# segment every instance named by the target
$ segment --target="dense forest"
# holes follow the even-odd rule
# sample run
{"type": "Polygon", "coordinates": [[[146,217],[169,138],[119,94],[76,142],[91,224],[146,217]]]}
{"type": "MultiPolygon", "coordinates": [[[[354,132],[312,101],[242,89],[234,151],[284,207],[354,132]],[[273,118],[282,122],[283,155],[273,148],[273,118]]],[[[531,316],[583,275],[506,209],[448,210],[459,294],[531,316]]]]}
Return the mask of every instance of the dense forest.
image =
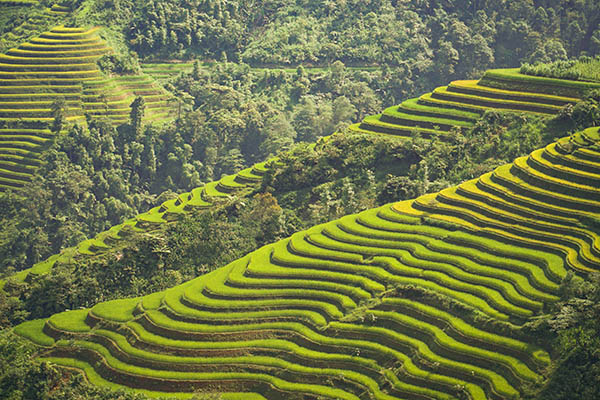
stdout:
{"type": "MultiPolygon", "coordinates": [[[[15,324],[112,299],[141,296],[169,288],[217,268],[302,229],[380,205],[432,193],[480,175],[580,129],[600,125],[600,93],[594,92],[552,117],[487,111],[472,129],[454,132],[451,140],[427,140],[416,134],[406,140],[349,133],[346,127],[403,100],[458,79],[477,79],[489,68],[522,66],[521,73],[578,80],[577,59],[592,62],[600,52],[600,4],[592,0],[565,1],[303,0],[207,0],[134,2],[130,0],[41,0],[44,8],[57,4],[71,10],[65,26],[98,25],[105,27],[101,34],[117,51],[98,63],[104,74],[140,74],[143,62],[188,61],[195,66],[163,81],[177,115],[167,124],[141,124],[146,107],[141,96],[131,106],[130,122],[116,126],[107,119],[87,115],[85,124],[66,124],[62,104],[56,104],[53,131],[62,131],[44,152],[36,177],[21,190],[0,192],[0,278],[8,277],[168,199],[276,155],[280,159],[248,197],[228,200],[212,211],[192,213],[151,233],[132,234],[128,241],[98,256],[57,264],[52,273],[23,283],[8,279],[0,294],[0,397],[10,399],[146,399],[144,395],[100,389],[86,383],[79,373],[63,374],[49,364],[32,361],[37,348],[9,331],[15,324]],[[335,132],[343,133],[326,140],[318,140],[335,132]]],[[[561,300],[543,317],[524,328],[561,351],[554,376],[542,391],[532,389],[527,398],[542,400],[568,400],[573,392],[583,399],[596,399],[600,391],[599,325],[600,295],[598,276],[592,274],[586,282],[570,275],[561,285],[561,300]]],[[[61,19],[25,7],[0,15],[0,50],[5,51],[38,31],[18,31],[23,22],[42,20],[40,32],[61,19]]]]}
{"type": "Polygon", "coordinates": [[[516,66],[521,62],[547,62],[585,54],[594,55],[600,51],[599,14],[598,4],[593,1],[430,1],[301,1],[291,0],[226,2],[209,0],[190,2],[147,2],[141,8],[126,0],[112,3],[90,2],[89,11],[101,22],[110,21],[123,29],[123,34],[133,50],[142,58],[196,58],[233,61],[256,65],[328,65],[338,60],[347,65],[380,66],[395,77],[398,85],[387,86],[386,100],[394,103],[413,89],[442,84],[452,79],[473,77],[490,67],[516,66]]]}

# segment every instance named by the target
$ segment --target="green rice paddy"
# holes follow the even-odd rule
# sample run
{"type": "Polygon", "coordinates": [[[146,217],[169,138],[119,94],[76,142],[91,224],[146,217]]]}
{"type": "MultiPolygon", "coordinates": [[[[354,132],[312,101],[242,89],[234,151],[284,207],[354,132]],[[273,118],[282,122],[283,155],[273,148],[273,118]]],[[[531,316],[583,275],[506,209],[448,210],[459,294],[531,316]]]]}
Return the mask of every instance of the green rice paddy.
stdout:
{"type": "MultiPolygon", "coordinates": [[[[573,103],[591,86],[587,82],[566,82],[518,74],[516,69],[488,71],[481,81],[457,81],[415,99],[410,99],[397,106],[389,108],[379,115],[368,117],[361,123],[350,126],[349,131],[367,134],[390,134],[400,137],[409,136],[417,132],[426,137],[445,137],[452,134],[452,129],[464,129],[472,125],[484,111],[496,108],[516,112],[555,113],[564,105],[573,103]],[[557,93],[549,92],[548,85],[552,85],[557,93]],[[562,93],[565,87],[570,89],[568,95],[562,93]]],[[[215,182],[211,182],[179,197],[110,229],[100,234],[93,240],[82,243],[75,252],[92,255],[110,248],[111,244],[121,239],[120,232],[124,226],[132,226],[141,231],[155,228],[195,209],[206,209],[232,196],[242,194],[261,181],[268,168],[269,162],[264,162],[215,182]]],[[[166,98],[152,91],[152,80],[144,76],[107,78],[81,81],[80,86],[62,86],[82,89],[83,107],[91,114],[107,116],[116,123],[127,122],[131,89],[142,90],[152,101],[148,103],[151,115],[148,119],[162,118],[166,98]],[[108,88],[109,97],[99,101],[104,89],[108,88]]],[[[578,160],[575,168],[582,168],[583,173],[570,175],[569,179],[589,179],[584,171],[595,171],[589,161],[578,160]]],[[[173,71],[192,66],[187,64],[146,65],[146,67],[173,71]]],[[[577,202],[588,208],[591,203],[584,199],[569,199],[554,193],[551,197],[558,197],[570,204],[577,202]]],[[[10,149],[6,154],[17,158],[17,151],[22,151],[22,156],[31,157],[24,149],[10,149]]],[[[11,177],[0,178],[8,185],[15,185],[19,181],[11,177]]],[[[502,180],[505,175],[499,172],[494,174],[494,179],[502,180]]],[[[33,173],[32,169],[19,168],[20,173],[33,173]]],[[[489,179],[484,177],[478,185],[488,184],[489,179]]],[[[65,255],[73,254],[73,250],[68,250],[65,255]]],[[[43,38],[44,42],[56,39],[43,38]]],[[[519,162],[512,168],[519,168],[519,162]]],[[[593,190],[588,196],[595,196],[593,190]]],[[[24,272],[19,277],[28,275],[24,272]]],[[[59,37],[65,33],[59,32],[59,37]]]]}
{"type": "MultiPolygon", "coordinates": [[[[580,273],[600,270],[599,235],[580,221],[587,216],[599,214],[600,204],[587,194],[598,187],[573,182],[571,176],[580,176],[592,182],[600,179],[599,128],[592,128],[561,140],[482,177],[436,193],[352,215],[295,234],[289,238],[264,247],[213,272],[166,291],[139,298],[100,303],[91,309],[69,311],[18,326],[15,332],[45,347],[40,356],[57,364],[83,370],[93,384],[128,388],[158,395],[169,392],[184,398],[199,390],[240,398],[280,398],[293,395],[338,399],[394,399],[413,398],[454,399],[463,395],[473,399],[517,399],[529,386],[542,384],[551,359],[548,350],[520,331],[524,323],[542,314],[545,306],[558,300],[559,285],[570,269],[580,273]],[[481,324],[481,317],[496,323],[481,324]]],[[[168,207],[180,207],[203,192],[180,196],[168,207]]],[[[236,177],[227,177],[223,185],[232,187],[236,177]]]]}
{"type": "MultiPolygon", "coordinates": [[[[515,399],[532,385],[542,384],[550,360],[549,352],[518,329],[558,299],[559,287],[569,270],[581,273],[600,270],[600,239],[586,222],[600,213],[600,152],[594,147],[600,140],[597,127],[567,137],[482,177],[434,194],[353,215],[312,228],[262,248],[218,270],[171,289],[140,298],[101,303],[90,309],[69,311],[17,326],[15,332],[44,347],[41,357],[62,366],[83,370],[92,383],[117,388],[125,387],[155,396],[166,394],[188,399],[196,390],[223,395],[224,399],[265,399],[292,396],[339,399],[388,399],[417,398],[440,399],[515,399]],[[495,323],[480,324],[482,318],[495,323]]],[[[88,113],[107,116],[117,123],[127,120],[132,95],[143,94],[147,99],[150,121],[168,118],[167,96],[147,77],[102,77],[88,61],[108,51],[92,30],[59,27],[0,58],[0,76],[25,76],[17,82],[0,80],[0,115],[9,120],[26,104],[37,105],[38,118],[45,118],[52,96],[70,96],[88,113]]],[[[471,127],[485,110],[500,109],[518,113],[556,114],[564,105],[572,104],[596,84],[522,75],[516,70],[493,70],[480,81],[457,81],[382,112],[351,127],[350,131],[406,137],[418,132],[425,136],[447,138],[453,131],[471,127]]],[[[273,159],[184,193],[16,276],[48,273],[58,258],[103,252],[125,237],[124,230],[149,231],[193,210],[206,209],[251,191],[278,159],[273,159]]],[[[0,187],[14,185],[34,172],[36,149],[53,137],[47,129],[1,129],[0,136],[0,187]]],[[[192,68],[191,64],[144,66],[148,74],[168,75],[192,68]]],[[[75,103],[72,118],[78,118],[75,103]]]]}
{"type": "MultiPolygon", "coordinates": [[[[11,161],[0,164],[0,190],[21,188],[31,178],[36,169],[32,167],[53,136],[47,128],[53,119],[52,104],[57,99],[64,99],[68,107],[66,111],[67,121],[71,123],[85,123],[84,113],[110,118],[115,124],[128,122],[130,105],[136,95],[143,95],[147,100],[146,120],[156,122],[171,118],[171,108],[167,103],[168,95],[147,76],[137,77],[133,80],[128,77],[104,78],[95,61],[112,50],[97,35],[99,28],[70,28],[59,26],[0,56],[0,122],[4,122],[6,128],[0,130],[0,159],[21,154],[29,159],[18,159],[13,157],[11,161]],[[107,103],[98,102],[101,96],[107,103]]],[[[58,13],[69,11],[58,8],[54,11],[58,13]]]]}

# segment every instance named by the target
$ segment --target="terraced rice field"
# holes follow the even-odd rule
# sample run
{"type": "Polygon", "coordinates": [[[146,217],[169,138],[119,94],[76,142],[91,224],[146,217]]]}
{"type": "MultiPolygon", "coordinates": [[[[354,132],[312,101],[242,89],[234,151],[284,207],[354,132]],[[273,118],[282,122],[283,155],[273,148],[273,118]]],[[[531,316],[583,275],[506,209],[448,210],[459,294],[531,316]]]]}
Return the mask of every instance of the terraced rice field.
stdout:
{"type": "MultiPolygon", "coordinates": [[[[275,158],[241,171],[235,174],[224,177],[218,181],[209,183],[190,192],[181,194],[175,199],[169,200],[145,213],[139,215],[98,235],[96,238],[82,242],[78,247],[78,254],[94,254],[104,250],[127,235],[128,229],[142,232],[150,230],[160,225],[176,219],[181,215],[192,210],[204,210],[212,207],[220,201],[228,199],[233,195],[238,194],[252,188],[262,180],[262,176],[266,173],[266,164],[278,162],[275,158]]],[[[43,273],[50,265],[39,264],[37,273],[43,273]]],[[[32,271],[36,274],[36,268],[32,271]]],[[[49,262],[53,264],[54,260],[49,262]]]]}
{"type": "Polygon", "coordinates": [[[42,358],[60,365],[82,368],[92,382],[100,385],[125,386],[157,395],[166,392],[189,398],[194,391],[225,393],[225,398],[256,399],[304,398],[351,399],[517,399],[525,386],[540,384],[551,356],[516,329],[530,318],[543,313],[545,305],[558,299],[559,284],[569,269],[579,272],[600,270],[600,238],[586,222],[600,217],[600,133],[597,127],[563,139],[480,178],[440,192],[353,215],[300,232],[287,239],[262,248],[218,270],[177,287],[144,297],[101,303],[88,310],[69,311],[16,327],[16,332],[45,347],[42,358]],[[489,325],[473,322],[475,314],[497,322],[489,325]]]}
{"type": "Polygon", "coordinates": [[[49,13],[61,16],[68,15],[71,11],[70,7],[65,6],[61,6],[56,4],[53,4],[48,10],[49,13]]]}
{"type": "Polygon", "coordinates": [[[190,73],[193,69],[193,63],[145,63],[141,65],[141,66],[144,73],[151,76],[155,79],[162,80],[170,78],[178,75],[183,72],[184,73],[190,73]]]}
{"type": "MultiPolygon", "coordinates": [[[[225,200],[229,199],[233,196],[243,195],[259,184],[270,166],[278,162],[277,158],[273,158],[232,175],[226,176],[219,180],[194,189],[190,192],[180,194],[176,199],[168,200],[159,206],[117,225],[106,231],[99,234],[94,238],[82,242],[75,248],[70,248],[35,265],[31,268],[19,272],[11,278],[21,281],[25,280],[29,274],[36,275],[42,275],[48,273],[59,259],[63,258],[67,259],[76,255],[90,256],[105,251],[126,238],[133,232],[144,232],[152,230],[164,224],[175,220],[183,214],[196,210],[206,210],[225,200]]],[[[0,280],[0,290],[5,282],[0,280]]]]}
{"type": "Polygon", "coordinates": [[[0,56],[0,137],[0,190],[19,188],[31,179],[39,163],[40,154],[52,136],[49,127],[53,120],[52,105],[55,100],[65,100],[67,121],[71,123],[85,123],[85,114],[108,117],[116,124],[128,122],[131,101],[139,94],[146,99],[146,121],[159,121],[170,117],[171,108],[167,103],[167,94],[147,76],[121,76],[106,78],[98,68],[96,62],[101,56],[110,52],[110,48],[97,34],[98,29],[70,28],[59,26],[0,56]]]}
{"type": "MultiPolygon", "coordinates": [[[[534,77],[519,74],[517,69],[487,71],[482,81],[459,81],[453,82],[443,89],[441,93],[456,93],[458,97],[449,107],[446,100],[435,99],[431,93],[416,99],[410,99],[397,106],[391,107],[378,116],[368,117],[361,123],[350,127],[350,131],[405,136],[416,130],[429,137],[436,135],[448,135],[453,128],[465,129],[473,125],[485,110],[494,108],[492,102],[488,106],[468,104],[470,97],[483,92],[491,99],[495,99],[499,102],[521,100],[540,108],[535,111],[526,108],[509,110],[528,113],[535,112],[543,109],[547,113],[555,113],[565,104],[576,102],[586,90],[595,86],[587,83],[553,80],[551,84],[559,92],[563,92],[565,87],[569,88],[569,98],[553,95],[544,78],[534,77]]],[[[177,198],[99,234],[95,238],[84,241],[75,248],[71,248],[26,270],[20,272],[13,277],[18,280],[24,280],[29,274],[46,274],[58,259],[82,255],[93,255],[106,250],[124,238],[130,230],[142,232],[154,229],[166,222],[174,220],[180,215],[194,209],[206,209],[214,205],[214,201],[243,193],[251,187],[260,183],[268,165],[277,160],[270,160],[223,179],[182,194],[177,198]]],[[[146,68],[168,68],[161,64],[150,64],[146,68]]],[[[114,114],[115,120],[125,117],[114,114]]],[[[4,283],[0,281],[0,289],[4,283]]]]}
{"type": "Polygon", "coordinates": [[[500,69],[487,71],[481,81],[482,85],[508,90],[522,90],[560,96],[575,97],[580,97],[583,91],[594,89],[600,89],[600,83],[587,82],[535,76],[521,74],[518,68],[512,69],[500,69]]]}
{"type": "MultiPolygon", "coordinates": [[[[18,2],[13,5],[8,5],[10,1],[0,2],[0,13],[5,19],[7,18],[21,22],[11,27],[4,27],[3,41],[0,45],[0,52],[4,52],[14,47],[18,47],[21,43],[25,42],[58,25],[62,22],[64,15],[60,15],[53,12],[49,9],[45,9],[42,13],[29,11],[30,6],[39,4],[37,0],[19,4],[18,2]]],[[[39,6],[34,8],[38,10],[39,6]]]]}
{"type": "Polygon", "coordinates": [[[131,76],[119,76],[91,81],[83,83],[83,105],[86,113],[97,117],[106,115],[115,125],[129,122],[130,106],[136,96],[142,96],[145,101],[146,110],[144,119],[145,123],[163,121],[173,117],[173,109],[169,104],[169,96],[166,91],[157,85],[152,78],[146,75],[135,75],[131,76]]]}
{"type": "MultiPolygon", "coordinates": [[[[0,0],[0,7],[9,7],[34,6],[39,5],[39,0],[0,0]]],[[[71,10],[70,7],[60,6],[54,3],[51,7],[46,9],[48,14],[52,15],[63,16],[69,14],[71,10]]]]}
{"type": "Polygon", "coordinates": [[[5,6],[31,6],[39,4],[38,0],[0,0],[0,7],[5,6]]]}
{"type": "Polygon", "coordinates": [[[83,107],[80,96],[83,80],[98,78],[100,73],[95,64],[96,59],[109,50],[93,30],[58,27],[0,56],[0,123],[4,127],[0,131],[0,189],[18,188],[31,179],[39,162],[40,153],[52,136],[48,128],[53,119],[51,106],[54,101],[63,98],[67,107],[66,113],[68,121],[75,121],[83,117],[83,107]]]}
{"type": "Polygon", "coordinates": [[[452,130],[462,130],[473,126],[485,111],[493,109],[507,111],[543,114],[556,114],[564,105],[576,103],[586,90],[600,88],[599,84],[542,78],[519,74],[517,69],[488,71],[480,81],[455,81],[446,86],[438,88],[417,98],[407,100],[399,105],[388,108],[383,113],[365,118],[362,122],[351,126],[350,129],[357,132],[387,134],[402,136],[410,136],[416,132],[426,138],[439,137],[443,138],[452,135],[452,130]]]}

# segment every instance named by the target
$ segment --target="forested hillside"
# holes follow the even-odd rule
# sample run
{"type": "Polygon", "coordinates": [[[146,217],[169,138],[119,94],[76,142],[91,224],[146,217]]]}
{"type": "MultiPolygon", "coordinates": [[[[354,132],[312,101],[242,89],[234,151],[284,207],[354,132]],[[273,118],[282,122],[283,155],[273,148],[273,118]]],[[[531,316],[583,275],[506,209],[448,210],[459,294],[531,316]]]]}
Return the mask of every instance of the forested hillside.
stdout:
{"type": "Polygon", "coordinates": [[[598,252],[598,134],[600,122],[600,6],[596,1],[278,0],[0,0],[0,334],[0,399],[143,399],[158,396],[220,399],[357,398],[594,400],[599,397],[598,252]],[[58,368],[40,358],[85,371],[87,382],[75,370],[58,368]]]}
{"type": "Polygon", "coordinates": [[[454,79],[469,79],[492,67],[513,67],[522,62],[548,62],[583,54],[594,55],[600,53],[599,6],[594,0],[576,1],[464,1],[460,0],[444,1],[425,0],[403,1],[379,0],[375,1],[247,0],[226,1],[218,0],[178,1],[148,1],[142,5],[129,1],[104,2],[89,0],[74,2],[76,24],[96,24],[112,27],[129,46],[143,59],[180,59],[225,60],[252,65],[294,66],[303,65],[326,66],[338,60],[349,66],[374,66],[382,68],[382,77],[377,80],[385,102],[390,105],[402,99],[454,79]]]}

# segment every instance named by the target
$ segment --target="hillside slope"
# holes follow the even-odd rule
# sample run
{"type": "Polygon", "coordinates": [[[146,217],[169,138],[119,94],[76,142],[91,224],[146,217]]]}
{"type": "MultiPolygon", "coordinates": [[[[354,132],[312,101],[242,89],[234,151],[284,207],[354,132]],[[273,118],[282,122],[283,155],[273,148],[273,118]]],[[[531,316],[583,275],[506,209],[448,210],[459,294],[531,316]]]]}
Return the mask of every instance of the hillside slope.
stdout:
{"type": "MultiPolygon", "coordinates": [[[[349,127],[350,132],[391,135],[401,138],[417,132],[426,137],[450,138],[453,129],[467,129],[473,126],[486,110],[502,110],[523,113],[538,113],[549,115],[558,113],[563,105],[576,103],[589,90],[600,86],[592,83],[534,77],[520,74],[514,70],[489,70],[480,81],[464,81],[452,82],[448,86],[390,108],[380,115],[368,117],[362,122],[349,127]],[[448,96],[457,95],[456,99],[449,101],[437,99],[435,93],[441,90],[448,96]],[[475,90],[479,96],[463,94],[475,90]]],[[[259,184],[270,166],[277,159],[273,159],[210,183],[179,196],[108,230],[78,245],[35,265],[32,269],[21,271],[14,277],[18,280],[24,280],[29,274],[38,275],[47,273],[58,259],[66,260],[73,257],[97,254],[111,248],[125,238],[130,230],[145,232],[176,219],[184,213],[211,208],[221,200],[246,193],[259,184]]]]}
{"type": "Polygon", "coordinates": [[[102,56],[111,52],[110,46],[97,35],[99,28],[69,28],[60,26],[0,55],[0,190],[19,188],[31,179],[40,163],[40,155],[54,135],[50,128],[58,112],[63,112],[66,122],[86,124],[85,115],[108,118],[115,124],[125,123],[129,121],[130,105],[136,96],[142,96],[146,103],[146,121],[154,121],[169,118],[170,107],[167,103],[168,94],[147,76],[139,75],[105,77],[98,67],[97,62],[102,56]],[[62,102],[59,110],[57,101],[62,102]]]}
{"type": "Polygon", "coordinates": [[[388,108],[383,113],[365,118],[362,122],[351,126],[350,129],[357,132],[380,133],[404,136],[409,136],[416,132],[427,138],[438,137],[443,138],[452,135],[452,129],[462,130],[473,126],[485,111],[492,109],[540,114],[556,114],[565,106],[577,102],[585,91],[600,88],[598,83],[554,79],[521,74],[518,69],[488,70],[480,81],[455,81],[446,86],[436,88],[433,92],[425,94],[417,98],[407,100],[399,105],[388,108]]]}
{"type": "Polygon", "coordinates": [[[570,269],[578,273],[600,270],[600,242],[596,224],[600,216],[600,129],[592,128],[559,141],[476,179],[440,192],[353,215],[295,234],[290,238],[262,248],[214,272],[174,288],[141,298],[100,303],[91,309],[66,312],[18,326],[14,331],[45,347],[42,358],[61,365],[84,369],[92,383],[122,385],[151,392],[172,392],[187,398],[195,391],[227,393],[226,398],[249,398],[245,392],[264,398],[298,395],[313,398],[352,399],[391,399],[402,398],[437,399],[517,399],[524,390],[541,384],[552,357],[520,328],[530,319],[543,313],[546,305],[558,300],[560,284],[570,269]]]}

